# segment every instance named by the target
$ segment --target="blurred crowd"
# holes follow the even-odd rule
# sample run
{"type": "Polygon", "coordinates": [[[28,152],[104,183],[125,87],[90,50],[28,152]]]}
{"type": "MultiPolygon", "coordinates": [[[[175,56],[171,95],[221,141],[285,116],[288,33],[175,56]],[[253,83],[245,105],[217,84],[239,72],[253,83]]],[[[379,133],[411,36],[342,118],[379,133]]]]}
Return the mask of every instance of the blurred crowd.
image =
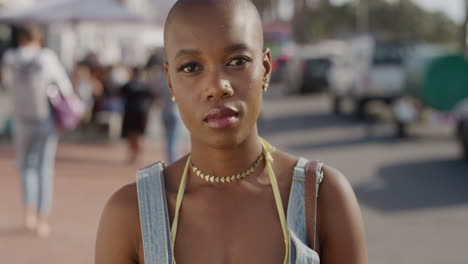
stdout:
{"type": "Polygon", "coordinates": [[[104,128],[111,138],[125,137],[129,142],[130,152],[129,161],[136,161],[141,153],[141,140],[146,131],[148,116],[152,106],[160,107],[162,124],[165,129],[168,152],[166,157],[171,163],[178,155],[180,131],[180,118],[174,103],[171,99],[164,75],[163,66],[163,55],[162,50],[156,50],[148,59],[145,65],[130,66],[122,65],[101,65],[96,54],[90,53],[82,60],[77,62],[71,75],[71,79],[76,93],[86,106],[86,114],[79,128],[84,132],[90,131],[99,132],[104,128]]]}
{"type": "MultiPolygon", "coordinates": [[[[181,123],[175,102],[172,101],[163,70],[163,52],[157,49],[148,59],[145,65],[104,65],[100,63],[97,54],[90,53],[77,63],[71,73],[67,73],[61,61],[52,49],[44,47],[42,27],[35,25],[22,25],[17,28],[16,41],[17,45],[5,52],[2,59],[1,76],[2,87],[7,91],[12,108],[11,118],[13,125],[12,133],[18,171],[21,176],[24,200],[24,223],[27,229],[37,233],[41,237],[48,237],[50,230],[48,219],[51,207],[53,189],[55,160],[59,136],[65,132],[79,131],[79,136],[83,138],[101,130],[103,126],[113,138],[124,138],[128,145],[128,163],[138,163],[142,157],[142,148],[151,109],[156,103],[160,108],[161,118],[165,134],[166,160],[170,163],[180,157],[181,147],[181,123]]],[[[1,112],[5,111],[6,106],[2,104],[1,112]]]]}

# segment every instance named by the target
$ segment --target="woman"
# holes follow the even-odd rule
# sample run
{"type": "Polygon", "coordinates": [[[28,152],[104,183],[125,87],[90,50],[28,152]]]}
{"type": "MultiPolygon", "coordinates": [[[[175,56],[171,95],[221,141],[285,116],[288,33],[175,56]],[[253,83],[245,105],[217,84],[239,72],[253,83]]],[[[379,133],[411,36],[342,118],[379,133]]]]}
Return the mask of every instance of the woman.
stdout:
{"type": "Polygon", "coordinates": [[[64,68],[53,51],[42,47],[42,31],[38,25],[23,25],[18,27],[17,32],[18,47],[7,51],[3,58],[2,76],[4,85],[12,96],[15,134],[14,138],[17,166],[22,178],[22,182],[25,212],[25,226],[28,230],[33,231],[40,237],[49,237],[50,229],[48,220],[52,204],[55,158],[58,140],[53,114],[50,110],[47,94],[49,86],[53,84],[59,88],[65,97],[73,93],[71,82],[64,68]]]}
{"type": "Polygon", "coordinates": [[[271,70],[271,56],[269,51],[263,49],[262,28],[257,10],[249,0],[179,0],[172,9],[165,25],[165,49],[167,60],[165,67],[169,88],[177,103],[183,120],[190,133],[191,153],[166,167],[160,163],[141,170],[137,183],[126,186],[113,195],[103,213],[96,243],[96,263],[213,263],[341,263],[367,263],[367,257],[363,226],[357,202],[350,186],[341,173],[330,167],[323,167],[323,181],[320,186],[316,226],[312,221],[299,225],[302,218],[297,216],[304,210],[295,203],[303,197],[297,188],[304,176],[304,161],[274,148],[258,136],[256,122],[259,115],[263,91],[267,91],[271,70]],[[317,232],[312,239],[306,237],[304,226],[317,232]]]}

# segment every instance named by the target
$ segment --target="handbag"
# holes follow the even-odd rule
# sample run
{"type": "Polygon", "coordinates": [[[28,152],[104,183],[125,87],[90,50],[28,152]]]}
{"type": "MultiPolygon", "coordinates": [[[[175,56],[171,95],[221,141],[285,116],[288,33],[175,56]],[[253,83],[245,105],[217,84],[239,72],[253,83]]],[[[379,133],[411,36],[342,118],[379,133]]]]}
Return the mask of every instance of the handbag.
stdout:
{"type": "Polygon", "coordinates": [[[85,114],[86,109],[84,104],[80,98],[73,91],[66,95],[62,92],[56,84],[50,84],[47,90],[47,95],[50,106],[54,117],[56,130],[59,132],[65,132],[70,131],[74,129],[78,126],[85,114]]]}
{"type": "Polygon", "coordinates": [[[323,179],[323,173],[322,168],[324,163],[320,161],[312,161],[308,163],[305,175],[305,203],[306,225],[306,231],[308,243],[308,246],[312,249],[316,251],[317,247],[316,243],[318,235],[317,234],[317,206],[319,186],[323,179]]]}

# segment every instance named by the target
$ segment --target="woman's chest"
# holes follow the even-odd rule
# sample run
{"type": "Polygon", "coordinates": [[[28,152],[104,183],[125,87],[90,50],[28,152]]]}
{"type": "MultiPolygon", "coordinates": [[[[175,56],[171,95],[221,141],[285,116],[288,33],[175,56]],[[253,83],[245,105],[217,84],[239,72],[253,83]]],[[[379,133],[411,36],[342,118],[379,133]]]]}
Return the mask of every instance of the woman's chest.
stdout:
{"type": "MultiPolygon", "coordinates": [[[[284,237],[277,208],[272,194],[267,191],[263,193],[254,193],[231,199],[225,195],[221,198],[211,197],[207,194],[208,199],[190,196],[185,197],[180,213],[177,234],[175,241],[175,255],[177,263],[206,263],[283,263],[285,248],[284,237]]],[[[173,209],[171,199],[168,205],[173,209]]]]}
{"type": "Polygon", "coordinates": [[[207,264],[212,263],[282,263],[285,252],[285,247],[284,238],[278,215],[274,208],[267,209],[258,207],[256,211],[245,210],[234,215],[230,212],[225,212],[224,208],[217,212],[211,210],[208,212],[185,212],[180,219],[175,245],[175,256],[178,263],[203,263],[207,264]],[[183,217],[188,215],[189,213],[191,217],[183,217]]]}

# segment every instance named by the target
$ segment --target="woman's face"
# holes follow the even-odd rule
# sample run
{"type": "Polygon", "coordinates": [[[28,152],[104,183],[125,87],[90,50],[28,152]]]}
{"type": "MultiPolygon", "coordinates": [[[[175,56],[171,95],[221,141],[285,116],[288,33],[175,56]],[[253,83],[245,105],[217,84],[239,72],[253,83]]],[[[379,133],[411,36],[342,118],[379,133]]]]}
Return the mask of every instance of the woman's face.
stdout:
{"type": "Polygon", "coordinates": [[[176,99],[182,118],[191,135],[193,143],[204,143],[214,147],[229,147],[240,143],[254,132],[256,136],[256,122],[259,115],[262,98],[262,87],[268,82],[271,68],[271,57],[268,50],[264,51],[262,46],[263,42],[261,28],[256,20],[248,16],[239,8],[216,8],[205,6],[191,8],[185,13],[177,14],[166,28],[166,48],[167,62],[165,66],[165,70],[171,91],[176,99]]]}

